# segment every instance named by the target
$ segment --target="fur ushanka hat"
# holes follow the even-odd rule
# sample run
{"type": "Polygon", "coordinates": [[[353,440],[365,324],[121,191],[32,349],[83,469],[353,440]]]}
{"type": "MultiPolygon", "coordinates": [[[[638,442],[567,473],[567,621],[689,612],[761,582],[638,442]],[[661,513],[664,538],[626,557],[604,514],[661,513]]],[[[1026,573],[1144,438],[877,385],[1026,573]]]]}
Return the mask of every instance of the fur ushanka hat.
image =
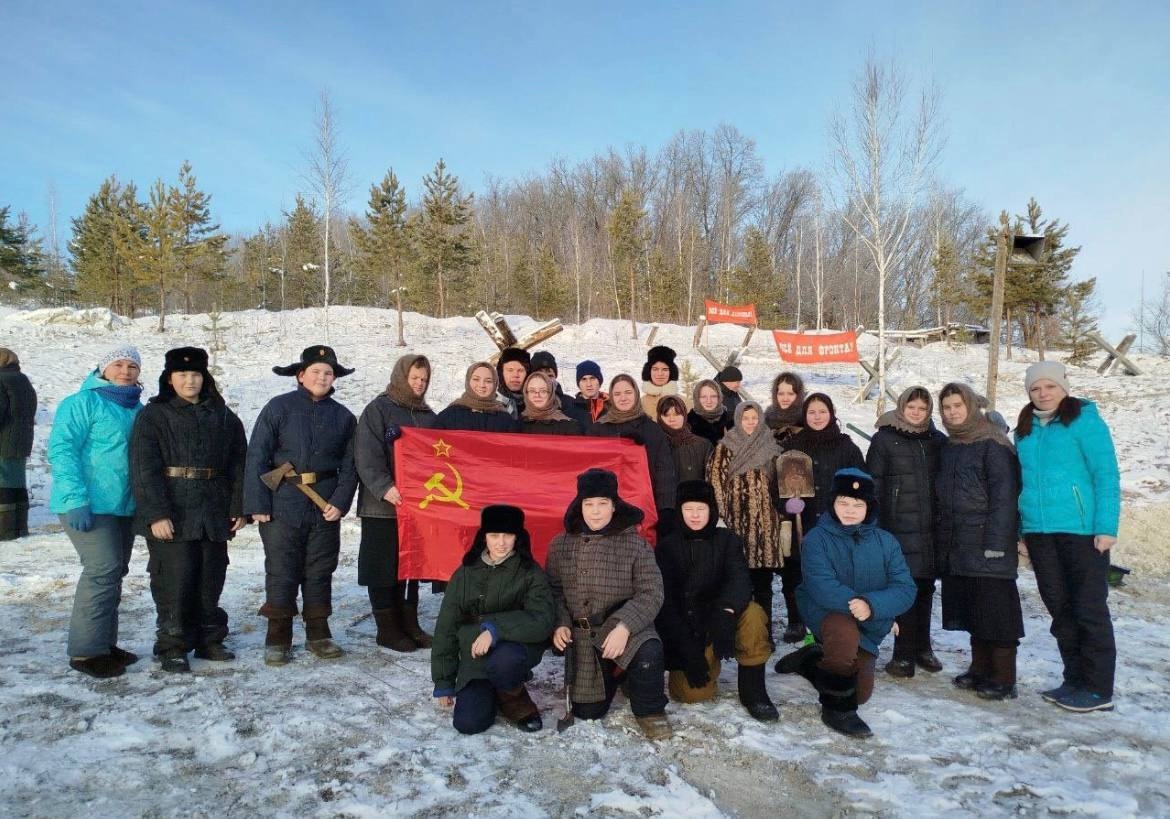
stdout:
{"type": "Polygon", "coordinates": [[[647,360],[642,369],[642,381],[647,382],[651,380],[650,373],[651,367],[656,363],[665,363],[669,369],[669,381],[679,381],[679,371],[675,361],[677,354],[671,347],[660,345],[650,349],[647,354],[647,360]]]}

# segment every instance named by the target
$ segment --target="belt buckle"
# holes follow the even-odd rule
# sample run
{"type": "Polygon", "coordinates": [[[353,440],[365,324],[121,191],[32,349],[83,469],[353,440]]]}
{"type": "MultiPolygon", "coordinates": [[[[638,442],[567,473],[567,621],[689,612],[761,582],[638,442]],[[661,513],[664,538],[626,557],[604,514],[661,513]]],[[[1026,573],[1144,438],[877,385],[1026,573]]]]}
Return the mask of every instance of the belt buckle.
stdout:
{"type": "Polygon", "coordinates": [[[591,630],[593,627],[588,617],[579,617],[574,620],[576,627],[584,629],[591,630]]]}
{"type": "Polygon", "coordinates": [[[310,485],[316,483],[316,472],[302,472],[299,476],[299,482],[303,485],[310,485]]]}

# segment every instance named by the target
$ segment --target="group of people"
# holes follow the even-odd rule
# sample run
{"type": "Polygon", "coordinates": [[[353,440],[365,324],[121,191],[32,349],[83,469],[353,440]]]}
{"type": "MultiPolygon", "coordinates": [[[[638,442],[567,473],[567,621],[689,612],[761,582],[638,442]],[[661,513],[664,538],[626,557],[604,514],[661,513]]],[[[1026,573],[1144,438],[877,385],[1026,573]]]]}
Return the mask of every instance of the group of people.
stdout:
{"type": "MultiPolygon", "coordinates": [[[[577,395],[563,393],[554,356],[511,348],[466,370],[463,394],[437,414],[426,401],[433,367],[424,355],[408,354],[396,361],[389,384],[357,417],[332,397],[335,380],[350,374],[328,345],[314,345],[276,373],[296,378],[296,388],[267,402],[249,436],[217,390],[205,350],[188,346],[167,352],[157,394],[142,407],[138,350],[118,346],[101,357],[79,391],[60,402],[48,446],[54,481],[50,503],[82,560],[67,646],[72,668],[99,678],[117,676],[138,657],[118,645],[118,604],[135,534],[148,542],[151,589],[158,615],[154,652],[166,672],[189,671],[188,653],[213,661],[230,661],[227,615],[219,605],[227,564],[227,541],[248,522],[257,522],[265,553],[266,664],[291,662],[294,618],[301,614],[307,651],[324,660],[344,655],[328,628],[342,519],[357,492],[361,532],[357,579],[367,590],[379,645],[398,652],[430,647],[436,702],[453,708],[454,727],[468,734],[487,729],[499,713],[525,731],[543,725],[524,683],[547,649],[564,654],[571,714],[584,720],[602,717],[621,688],[647,737],[670,736],[665,704],[712,699],[722,660],[737,660],[739,698],[753,718],[779,718],[765,686],[764,666],[775,650],[772,586],[778,573],[786,612],[783,642],[804,644],[775,664],[777,672],[804,675],[818,690],[825,724],[852,737],[870,734],[856,710],[872,694],[879,645],[891,630],[897,635],[887,673],[900,678],[943,669],[930,644],[935,581],[942,579],[942,628],[970,634],[970,665],[953,683],[991,701],[1016,697],[1016,650],[1024,633],[1016,576],[1020,555],[1029,554],[1063,660],[1064,680],[1042,696],[1071,712],[1112,709],[1115,650],[1107,600],[1107,573],[1120,513],[1119,477],[1110,432],[1091,401],[1074,398],[1063,365],[1042,361],[1026,371],[1029,402],[1019,413],[1013,442],[979,395],[962,383],[947,384],[937,396],[944,435],[933,425],[934,398],[924,387],[913,387],[881,418],[866,457],[840,427],[829,395],[806,392],[801,376],[787,371],[773,379],[767,408],[738,395],[742,374],[732,366],[683,395],[673,349],[652,347],[639,380],[623,372],[608,383],[594,360],[576,365],[577,395]],[[400,578],[393,447],[403,427],[623,437],[645,447],[658,520],[654,550],[636,533],[645,513],[621,498],[614,474],[585,465],[543,569],[535,562],[521,507],[483,508],[480,529],[446,589],[432,638],[418,619],[419,578],[400,578]],[[808,464],[806,484],[789,485],[783,464],[794,456],[808,464]]],[[[0,452],[0,479],[10,480],[7,449],[0,452]]]]}

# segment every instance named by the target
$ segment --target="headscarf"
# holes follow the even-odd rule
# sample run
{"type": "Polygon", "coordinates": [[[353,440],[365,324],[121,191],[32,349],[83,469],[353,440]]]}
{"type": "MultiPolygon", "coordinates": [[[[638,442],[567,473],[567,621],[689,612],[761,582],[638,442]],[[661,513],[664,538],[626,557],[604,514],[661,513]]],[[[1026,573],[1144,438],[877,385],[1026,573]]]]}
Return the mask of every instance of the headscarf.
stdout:
{"type": "Polygon", "coordinates": [[[507,410],[496,398],[496,389],[498,385],[498,376],[494,367],[489,362],[481,361],[472,364],[467,370],[465,376],[465,389],[462,395],[454,401],[453,405],[463,406],[469,409],[484,412],[506,412],[507,410]],[[471,375],[480,368],[484,368],[490,371],[493,382],[492,390],[488,397],[482,398],[474,393],[470,386],[471,375]]]}
{"type": "MultiPolygon", "coordinates": [[[[915,386],[903,391],[898,400],[896,409],[888,411],[880,416],[875,423],[876,430],[888,426],[911,435],[922,435],[930,429],[932,424],[933,402],[928,391],[921,387],[915,386]],[[905,415],[905,409],[915,392],[926,393],[927,414],[921,423],[912,423],[905,415]]],[[[920,394],[918,400],[922,400],[920,394]]]]}
{"type": "Polygon", "coordinates": [[[722,402],[722,392],[721,385],[713,379],[705,379],[698,382],[692,390],[692,396],[693,410],[698,416],[711,423],[718,421],[724,414],[726,410],[722,402]],[[699,400],[700,391],[706,385],[714,390],[719,400],[714,410],[707,410],[703,408],[699,400]]]}
{"type": "Polygon", "coordinates": [[[985,440],[991,440],[1012,450],[1013,446],[1002,430],[985,416],[983,409],[989,405],[986,398],[974,392],[968,385],[955,382],[950,382],[940,391],[940,395],[955,391],[962,399],[967,409],[967,418],[961,425],[953,425],[947,422],[944,414],[943,423],[951,442],[962,444],[970,444],[985,440]]]}
{"type": "Polygon", "coordinates": [[[686,420],[687,408],[682,398],[677,395],[666,395],[659,399],[656,406],[657,418],[657,423],[666,435],[672,447],[679,447],[698,437],[694,434],[686,420]],[[666,411],[672,408],[676,410],[684,420],[683,426],[679,429],[672,428],[665,423],[663,418],[666,411]]]}
{"type": "Polygon", "coordinates": [[[521,389],[521,395],[526,396],[527,385],[535,380],[544,382],[549,391],[548,403],[544,409],[538,410],[525,397],[524,408],[521,417],[527,420],[545,422],[571,419],[561,411],[561,403],[556,391],[556,382],[551,378],[539,370],[535,370],[527,376],[521,389]]]}
{"type": "Polygon", "coordinates": [[[813,447],[818,447],[842,437],[848,437],[840,428],[834,405],[831,398],[826,393],[813,393],[805,398],[802,408],[803,429],[792,440],[797,438],[813,447]],[[814,401],[825,404],[830,413],[830,419],[827,425],[821,430],[815,430],[807,423],[807,413],[810,406],[814,401]]]}
{"type": "Polygon", "coordinates": [[[773,469],[776,458],[780,456],[781,450],[770,430],[762,420],[763,411],[758,403],[753,401],[744,401],[738,405],[735,411],[735,425],[725,433],[720,443],[731,452],[731,458],[728,469],[730,475],[740,475],[759,468],[773,469]],[[752,435],[748,435],[742,425],[742,417],[748,409],[754,410],[761,419],[752,435]]]}
{"type": "Polygon", "coordinates": [[[803,403],[805,399],[805,391],[802,379],[790,372],[782,372],[774,378],[771,388],[771,404],[765,412],[763,420],[771,430],[781,430],[786,428],[803,426],[803,403]],[[798,382],[799,386],[795,391],[796,396],[792,404],[786,409],[780,407],[776,399],[776,392],[781,380],[786,376],[790,376],[798,382]]]}
{"type": "Polygon", "coordinates": [[[415,395],[408,382],[408,378],[411,368],[422,367],[426,369],[428,376],[428,390],[430,377],[433,371],[430,363],[426,356],[415,354],[405,354],[399,358],[395,364],[390,380],[385,390],[386,395],[396,404],[407,409],[418,410],[431,410],[426,400],[426,389],[422,396],[415,395]]]}
{"type": "Polygon", "coordinates": [[[641,395],[637,383],[632,376],[623,373],[616,376],[610,381],[610,403],[604,414],[598,419],[597,423],[618,424],[634,420],[645,416],[645,412],[641,402],[641,395]],[[634,388],[634,405],[629,411],[619,411],[613,403],[612,395],[614,386],[621,381],[629,383],[634,388]]]}

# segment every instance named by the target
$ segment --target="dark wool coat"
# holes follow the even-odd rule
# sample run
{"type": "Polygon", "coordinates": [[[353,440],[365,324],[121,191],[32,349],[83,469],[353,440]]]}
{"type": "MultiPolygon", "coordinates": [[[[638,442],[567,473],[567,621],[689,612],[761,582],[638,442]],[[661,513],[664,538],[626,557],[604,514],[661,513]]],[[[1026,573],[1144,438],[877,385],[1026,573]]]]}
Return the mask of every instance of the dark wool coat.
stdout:
{"type": "Polygon", "coordinates": [[[1020,467],[1014,450],[989,439],[962,445],[949,440],[941,449],[939,470],[935,485],[937,508],[936,550],[940,575],[1016,579],[1018,564],[1017,542],[1019,534],[1018,499],[1020,491],[1020,467]]]}
{"type": "Polygon", "coordinates": [[[751,568],[781,568],[791,551],[791,544],[782,542],[774,463],[735,475],[729,474],[732,451],[722,442],[715,447],[709,463],[707,480],[713,487],[717,504],[725,525],[742,539],[746,553],[747,565],[751,568]]]}
{"type": "Polygon", "coordinates": [[[545,421],[540,421],[525,419],[521,419],[521,432],[532,434],[555,435],[583,435],[582,426],[573,418],[545,421]]]}
{"type": "Polygon", "coordinates": [[[506,411],[488,412],[471,409],[461,405],[451,404],[439,413],[434,427],[441,429],[487,432],[520,432],[519,422],[506,411]]]}
{"type": "Polygon", "coordinates": [[[493,634],[493,648],[500,640],[525,644],[528,652],[528,664],[531,669],[539,663],[554,627],[555,607],[550,587],[544,573],[532,559],[514,553],[499,566],[488,566],[478,554],[467,554],[447,585],[436,624],[431,652],[431,668],[436,696],[453,696],[473,679],[487,679],[484,663],[488,655],[477,658],[471,657],[471,645],[485,629],[493,634]]]}
{"type": "Polygon", "coordinates": [[[624,653],[616,659],[617,665],[625,670],[645,641],[659,638],[653,623],[663,603],[662,578],[650,547],[637,533],[633,524],[621,529],[623,522],[616,517],[609,533],[579,534],[564,532],[556,536],[550,544],[546,569],[556,606],[556,625],[572,628],[574,642],[566,653],[566,676],[573,702],[585,703],[602,702],[605,697],[600,651],[603,642],[620,621],[628,627],[630,636],[624,653]],[[605,618],[600,625],[589,630],[574,626],[574,619],[580,617],[605,618]]]}
{"type": "Polygon", "coordinates": [[[31,454],[37,405],[37,395],[29,379],[21,372],[15,363],[0,369],[0,458],[28,458],[31,454]]]}
{"type": "Polygon", "coordinates": [[[751,584],[742,542],[734,533],[725,528],[714,528],[710,535],[692,539],[684,539],[681,532],[675,532],[665,538],[656,546],[655,557],[663,578],[664,600],[655,624],[663,642],[667,670],[683,669],[687,658],[697,652],[701,655],[709,641],[709,628],[714,611],[731,608],[737,617],[743,613],[751,599],[751,584]]]}
{"type": "Polygon", "coordinates": [[[663,517],[664,510],[673,509],[675,505],[675,496],[678,480],[673,454],[666,436],[657,423],[645,415],[623,423],[596,423],[586,431],[586,435],[601,437],[632,437],[645,447],[652,486],[659,518],[663,517]]]}
{"type": "Polygon", "coordinates": [[[730,390],[720,383],[721,400],[725,409],[725,413],[730,415],[733,419],[736,408],[743,400],[741,396],[736,392],[730,390]]]}
{"type": "Polygon", "coordinates": [[[711,442],[701,436],[696,436],[679,446],[675,446],[668,436],[677,473],[678,483],[693,480],[705,480],[707,467],[713,448],[711,442]]]}
{"type": "Polygon", "coordinates": [[[931,426],[925,433],[915,434],[886,425],[878,430],[871,441],[866,457],[866,471],[874,478],[879,505],[879,525],[898,539],[913,576],[919,579],[932,579],[938,576],[934,544],[935,513],[934,484],[939,465],[939,453],[946,440],[945,436],[931,426]]]}
{"type": "Polygon", "coordinates": [[[865,469],[864,459],[858,447],[845,432],[838,432],[824,440],[819,440],[810,429],[804,429],[787,439],[783,447],[784,451],[795,450],[803,452],[812,458],[815,497],[805,499],[805,508],[801,516],[802,529],[807,534],[827,509],[834,476],[838,470],[846,468],[865,469]]]}
{"type": "Polygon", "coordinates": [[[719,443],[726,431],[734,426],[734,416],[725,411],[718,421],[713,423],[700,416],[692,408],[687,415],[687,421],[694,433],[709,440],[713,445],[719,443]]]}
{"type": "Polygon", "coordinates": [[[556,395],[560,402],[560,406],[563,413],[577,422],[582,432],[593,423],[588,408],[583,404],[578,404],[577,400],[569,397],[564,393],[559,383],[555,383],[555,387],[556,395]]]}
{"type": "Polygon", "coordinates": [[[286,462],[292,463],[298,473],[337,470],[337,476],[323,478],[312,486],[324,499],[345,514],[350,507],[357,485],[357,472],[354,464],[353,443],[356,419],[348,409],[331,397],[316,402],[302,386],[295,390],[273,398],[265,405],[256,421],[248,447],[244,491],[244,510],[246,514],[268,514],[290,526],[307,526],[321,521],[321,511],[294,485],[284,481],[274,493],[259,479],[262,474],[286,462]]]}
{"type": "Polygon", "coordinates": [[[247,446],[243,424],[219,396],[211,396],[194,405],[177,396],[150,402],[138,413],[131,433],[129,457],[131,485],[136,504],[134,531],[144,537],[151,537],[150,524],[168,518],[172,521],[175,541],[201,541],[224,542],[232,537],[230,519],[243,516],[243,487],[247,446]],[[217,476],[210,479],[167,477],[164,470],[172,466],[216,469],[217,476]]]}
{"type": "MultiPolygon", "coordinates": [[[[585,421],[582,427],[587,430],[608,408],[608,396],[603,393],[596,398],[590,399],[584,397],[579,393],[569,402],[575,412],[579,413],[585,421]]],[[[573,415],[569,411],[565,410],[567,414],[573,415]]]]}
{"type": "Polygon", "coordinates": [[[360,481],[357,513],[359,517],[396,518],[396,507],[382,497],[395,483],[393,456],[393,445],[403,427],[431,428],[437,425],[437,415],[429,409],[419,410],[406,407],[394,402],[384,391],[366,406],[357,424],[354,445],[354,459],[360,481]]]}

